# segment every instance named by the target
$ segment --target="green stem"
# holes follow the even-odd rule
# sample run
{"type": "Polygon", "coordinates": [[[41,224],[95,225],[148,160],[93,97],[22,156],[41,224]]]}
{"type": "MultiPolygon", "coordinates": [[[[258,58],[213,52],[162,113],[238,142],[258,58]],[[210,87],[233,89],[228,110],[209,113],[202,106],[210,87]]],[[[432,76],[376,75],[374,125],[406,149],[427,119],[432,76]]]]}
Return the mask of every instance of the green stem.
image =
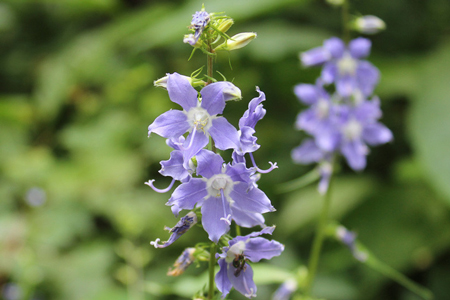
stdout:
{"type": "Polygon", "coordinates": [[[211,54],[207,55],[207,76],[208,76],[207,80],[207,84],[209,84],[212,82],[213,74],[213,68],[214,58],[212,54],[213,52],[213,49],[211,45],[209,45],[208,48],[208,52],[211,53],[211,54]]]}
{"type": "Polygon", "coordinates": [[[346,44],[350,41],[350,37],[349,18],[349,0],[344,0],[342,7],[342,13],[343,39],[346,44]]]}
{"type": "Polygon", "coordinates": [[[215,270],[216,260],[215,256],[216,252],[216,244],[213,242],[211,245],[210,252],[209,271],[209,287],[208,298],[206,299],[213,299],[214,295],[215,286],[214,281],[215,270]]]}
{"type": "Polygon", "coordinates": [[[285,193],[300,189],[320,179],[320,173],[317,167],[309,172],[304,175],[300,177],[285,183],[279,184],[276,190],[279,193],[285,193]]]}
{"type": "Polygon", "coordinates": [[[236,224],[235,223],[236,235],[236,236],[240,236],[241,234],[240,226],[236,224]]]}
{"type": "Polygon", "coordinates": [[[324,200],[322,210],[320,215],[316,233],[313,243],[310,257],[308,263],[308,275],[306,280],[305,289],[305,295],[308,296],[310,295],[318,264],[322,246],[326,231],[327,221],[328,223],[328,217],[331,200],[331,177],[330,180],[330,184],[328,189],[323,198],[324,200]]]}

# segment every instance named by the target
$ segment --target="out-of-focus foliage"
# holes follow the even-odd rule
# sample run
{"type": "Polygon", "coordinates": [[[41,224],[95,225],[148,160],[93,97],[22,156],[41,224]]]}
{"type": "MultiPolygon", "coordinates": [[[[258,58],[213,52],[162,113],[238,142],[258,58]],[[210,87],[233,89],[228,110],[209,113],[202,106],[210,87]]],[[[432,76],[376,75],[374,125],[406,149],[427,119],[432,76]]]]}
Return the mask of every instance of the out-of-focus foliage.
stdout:
{"type": "MultiPolygon", "coordinates": [[[[149,245],[149,240],[168,238],[163,225],[172,226],[178,221],[164,204],[171,195],[157,194],[142,183],[155,177],[158,187],[169,183],[158,173],[160,160],[168,159],[170,150],[159,136],[147,137],[147,126],[161,113],[175,106],[169,100],[166,91],[152,87],[154,80],[174,71],[187,75],[207,62],[199,52],[188,63],[191,47],[181,42],[193,13],[201,8],[202,1],[95,0],[5,0],[0,3],[0,296],[7,300],[20,299],[110,300],[173,299],[188,297],[205,286],[207,265],[192,266],[179,278],[166,277],[165,273],[184,248],[208,240],[201,228],[193,228],[168,249],[155,249],[149,245]]],[[[450,25],[450,3],[446,0],[424,1],[354,1],[352,10],[381,17],[387,23],[387,30],[373,38],[373,49],[370,59],[382,72],[382,80],[376,92],[382,100],[383,122],[394,132],[395,142],[372,150],[367,168],[362,175],[343,168],[333,184],[333,216],[350,229],[357,231],[359,239],[380,259],[433,291],[436,299],[448,299],[450,276],[450,130],[450,46],[448,42],[450,25]]],[[[308,258],[314,220],[321,203],[313,186],[286,194],[275,193],[277,184],[291,180],[307,172],[309,167],[293,165],[289,152],[303,137],[292,125],[301,107],[292,92],[293,85],[300,82],[312,83],[318,70],[301,68],[297,53],[321,45],[323,39],[340,34],[340,12],[321,1],[267,0],[209,0],[204,2],[207,11],[224,11],[236,21],[229,34],[255,30],[259,37],[241,51],[217,57],[215,68],[241,88],[245,100],[228,104],[225,113],[235,125],[258,86],[266,93],[267,116],[256,127],[261,149],[255,155],[259,161],[277,161],[280,168],[262,177],[260,184],[279,211],[267,217],[267,224],[278,224],[274,237],[286,245],[286,252],[266,265],[255,266],[259,299],[269,299],[272,291],[308,258]]],[[[334,242],[327,242],[314,294],[329,299],[417,299],[410,292],[356,262],[346,248],[334,242]]],[[[232,294],[233,299],[242,299],[240,295],[232,294]]]]}

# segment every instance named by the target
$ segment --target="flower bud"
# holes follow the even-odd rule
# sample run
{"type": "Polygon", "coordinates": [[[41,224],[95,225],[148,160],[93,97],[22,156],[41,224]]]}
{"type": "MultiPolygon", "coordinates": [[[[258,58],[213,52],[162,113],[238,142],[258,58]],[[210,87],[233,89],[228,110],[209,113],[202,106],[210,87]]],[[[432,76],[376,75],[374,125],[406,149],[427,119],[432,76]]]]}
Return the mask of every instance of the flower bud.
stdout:
{"type": "Polygon", "coordinates": [[[228,31],[234,23],[233,19],[229,18],[220,23],[220,24],[217,28],[219,31],[224,33],[228,31]]]}
{"type": "Polygon", "coordinates": [[[244,33],[240,33],[235,35],[229,39],[224,43],[218,46],[215,50],[217,51],[224,50],[229,51],[239,49],[246,46],[248,44],[254,39],[257,37],[257,34],[252,32],[246,32],[244,33]]]}
{"type": "Polygon", "coordinates": [[[385,29],[387,27],[386,26],[385,22],[381,19],[375,16],[371,15],[367,15],[365,16],[359,17],[352,22],[351,27],[356,31],[366,34],[374,34],[379,32],[385,29]]]}
{"type": "MultiPolygon", "coordinates": [[[[188,76],[180,75],[184,78],[188,80],[190,84],[194,87],[199,86],[205,86],[206,84],[204,81],[199,79],[188,76]]],[[[153,82],[156,87],[161,87],[165,89],[167,89],[167,83],[168,77],[167,75],[153,82]]]]}
{"type": "Polygon", "coordinates": [[[346,0],[326,0],[327,3],[333,6],[342,6],[346,0]]]}

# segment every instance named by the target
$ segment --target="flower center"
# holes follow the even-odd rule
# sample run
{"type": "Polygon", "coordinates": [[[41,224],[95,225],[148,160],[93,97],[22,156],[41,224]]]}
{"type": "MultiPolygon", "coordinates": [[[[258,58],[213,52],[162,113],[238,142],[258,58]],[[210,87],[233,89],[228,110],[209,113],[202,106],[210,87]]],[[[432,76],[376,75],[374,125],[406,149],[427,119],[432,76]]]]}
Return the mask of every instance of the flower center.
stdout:
{"type": "Polygon", "coordinates": [[[206,133],[212,125],[211,121],[211,117],[207,111],[201,107],[194,107],[189,110],[187,114],[189,124],[197,130],[206,133]]]}
{"type": "Polygon", "coordinates": [[[229,175],[225,174],[216,174],[211,177],[207,182],[207,189],[209,196],[216,197],[221,197],[221,191],[223,191],[224,197],[228,199],[229,194],[232,190],[234,184],[232,179],[231,179],[229,175]]]}
{"type": "Polygon", "coordinates": [[[355,73],[357,65],[357,61],[351,57],[347,52],[338,62],[337,64],[339,72],[342,75],[352,75],[355,73]]]}
{"type": "Polygon", "coordinates": [[[245,249],[245,242],[243,241],[239,241],[228,249],[226,259],[225,257],[225,261],[228,263],[232,263],[235,259],[237,255],[238,256],[242,255],[245,249]]]}
{"type": "Polygon", "coordinates": [[[343,133],[346,138],[350,140],[352,140],[356,139],[360,137],[363,129],[362,125],[357,120],[353,119],[352,119],[344,126],[343,131],[343,133]]]}
{"type": "Polygon", "coordinates": [[[319,119],[323,119],[327,117],[329,113],[330,106],[328,101],[322,98],[321,97],[318,101],[317,106],[317,112],[319,119]]]}

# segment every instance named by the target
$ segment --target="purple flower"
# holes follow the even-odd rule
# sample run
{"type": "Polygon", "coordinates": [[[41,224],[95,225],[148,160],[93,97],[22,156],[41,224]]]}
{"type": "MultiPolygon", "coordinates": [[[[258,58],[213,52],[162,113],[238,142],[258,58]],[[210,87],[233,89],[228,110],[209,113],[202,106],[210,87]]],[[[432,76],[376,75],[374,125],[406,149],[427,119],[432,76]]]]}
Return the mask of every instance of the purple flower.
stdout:
{"type": "Polygon", "coordinates": [[[349,97],[355,90],[359,90],[366,96],[371,95],[379,79],[379,71],[369,62],[361,59],[369,55],[371,46],[370,40],[363,38],[357,38],[351,41],[347,48],[343,41],[338,38],[334,37],[325,41],[323,46],[305,52],[301,54],[302,63],[306,66],[323,65],[321,78],[325,84],[335,83],[337,92],[344,97],[349,97]]]}
{"type": "Polygon", "coordinates": [[[246,168],[245,164],[241,163],[233,165],[225,165],[221,156],[205,149],[202,153],[197,155],[198,166],[196,172],[204,178],[193,178],[177,187],[166,205],[172,206],[172,211],[176,216],[183,209],[193,209],[196,205],[201,206],[202,218],[202,224],[210,239],[217,243],[221,236],[228,231],[232,219],[240,226],[247,227],[252,227],[257,225],[264,226],[264,219],[261,214],[275,210],[271,204],[267,196],[258,188],[251,188],[253,172],[246,168]]]}
{"type": "Polygon", "coordinates": [[[233,286],[239,292],[248,298],[255,297],[257,289],[253,279],[253,270],[247,261],[258,262],[262,259],[270,259],[281,254],[285,246],[276,241],[270,241],[259,236],[263,234],[272,234],[275,227],[267,227],[259,232],[254,232],[245,236],[238,236],[229,241],[229,246],[222,248],[222,254],[218,255],[219,259],[218,261],[220,269],[216,275],[215,280],[217,287],[222,294],[222,299],[226,296],[233,286]]]}
{"type": "Polygon", "coordinates": [[[340,134],[338,130],[339,114],[340,107],[331,101],[330,97],[320,84],[313,85],[309,84],[300,84],[294,87],[294,92],[301,102],[312,106],[310,108],[300,113],[297,118],[296,123],[297,129],[304,130],[308,133],[314,136],[317,146],[324,151],[331,152],[337,148],[340,134]]]}
{"type": "Polygon", "coordinates": [[[373,145],[377,145],[386,143],[392,140],[393,136],[390,130],[386,126],[376,121],[381,117],[380,102],[377,96],[370,101],[366,100],[354,107],[347,106],[343,109],[341,117],[342,122],[340,129],[342,133],[342,140],[340,148],[341,152],[346,159],[350,167],[355,170],[361,170],[365,168],[366,164],[366,155],[368,154],[369,150],[366,144],[373,145]]]}
{"type": "Polygon", "coordinates": [[[239,89],[230,82],[217,82],[208,85],[201,90],[201,101],[199,100],[197,91],[192,87],[187,79],[177,73],[168,75],[167,88],[170,99],[182,107],[184,111],[176,110],[171,110],[162,114],[149,126],[148,131],[149,135],[153,132],[163,137],[177,139],[185,133],[190,132],[185,143],[186,144],[184,156],[185,162],[194,156],[199,151],[208,144],[210,135],[213,139],[217,148],[223,150],[237,147],[239,143],[239,139],[237,131],[225,118],[217,115],[222,113],[224,109],[226,101],[239,98],[241,94],[239,89]]]}
{"type": "Polygon", "coordinates": [[[155,241],[150,242],[150,244],[154,246],[156,248],[164,248],[170,245],[174,242],[182,235],[193,226],[197,223],[197,217],[195,213],[193,212],[189,212],[186,216],[182,217],[173,228],[164,227],[166,231],[167,229],[171,234],[171,235],[168,241],[164,242],[161,243],[163,244],[158,244],[160,240],[158,237],[155,241]]]}
{"type": "Polygon", "coordinates": [[[355,232],[347,230],[346,228],[342,226],[338,226],[336,229],[336,233],[335,234],[337,239],[349,248],[352,253],[353,256],[358,260],[362,262],[366,261],[368,257],[367,253],[360,251],[357,247],[356,242],[356,238],[357,236],[355,232]]]}
{"type": "Polygon", "coordinates": [[[203,11],[197,11],[193,16],[191,23],[190,28],[195,30],[195,33],[189,38],[184,40],[185,43],[189,43],[192,47],[196,44],[204,29],[208,24],[210,21],[210,16],[207,12],[203,11]]]}

